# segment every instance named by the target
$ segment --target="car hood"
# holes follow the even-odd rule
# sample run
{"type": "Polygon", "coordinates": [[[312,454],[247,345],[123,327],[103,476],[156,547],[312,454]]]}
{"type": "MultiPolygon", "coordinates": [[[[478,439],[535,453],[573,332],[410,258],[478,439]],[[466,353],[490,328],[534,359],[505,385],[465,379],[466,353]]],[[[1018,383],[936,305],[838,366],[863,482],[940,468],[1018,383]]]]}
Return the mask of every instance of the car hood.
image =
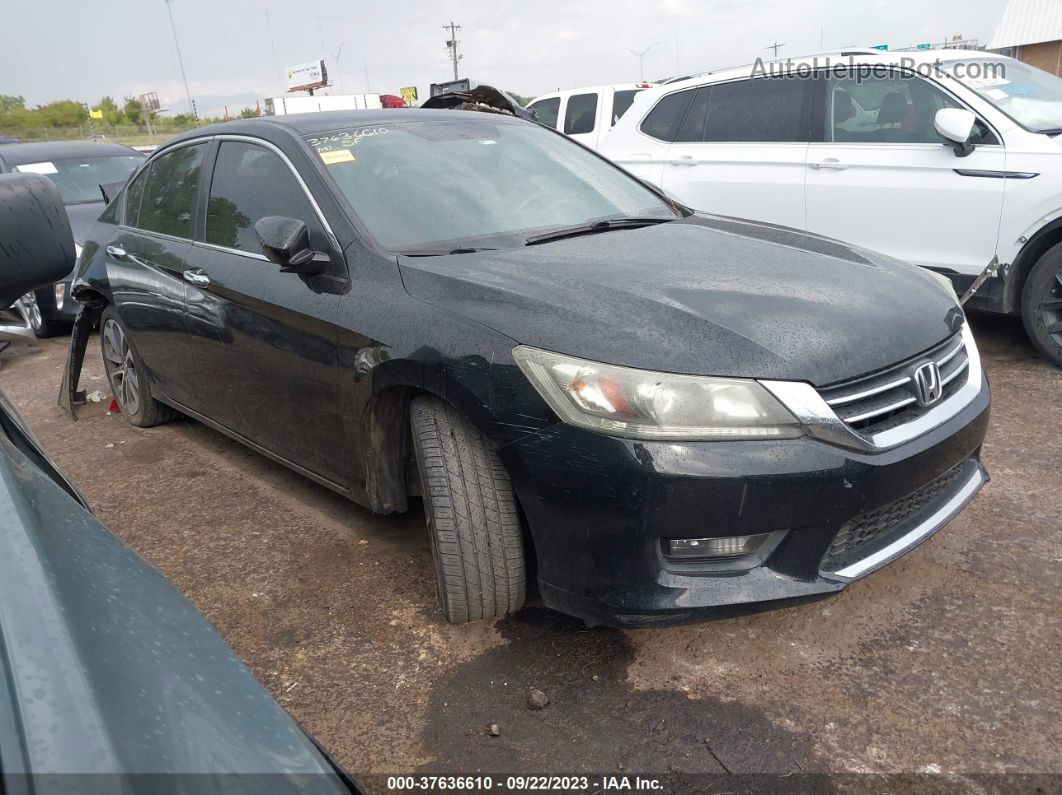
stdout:
{"type": "Polygon", "coordinates": [[[174,791],[211,789],[201,775],[256,774],[254,791],[287,793],[314,782],[317,792],[348,792],[348,788],[308,736],[271,698],[233,651],[172,585],[97,521],[74,490],[47,459],[9,403],[0,392],[0,750],[5,774],[181,774],[198,777],[183,787],[170,778],[174,791]]]}
{"type": "Polygon", "coordinates": [[[958,329],[964,318],[953,294],[936,276],[919,268],[829,239],[781,227],[723,217],[698,215],[662,225],[583,236],[515,250],[435,257],[399,258],[403,280],[410,295],[491,327],[520,343],[607,363],[672,372],[807,381],[820,386],[871,372],[920,353],[958,329]]]}

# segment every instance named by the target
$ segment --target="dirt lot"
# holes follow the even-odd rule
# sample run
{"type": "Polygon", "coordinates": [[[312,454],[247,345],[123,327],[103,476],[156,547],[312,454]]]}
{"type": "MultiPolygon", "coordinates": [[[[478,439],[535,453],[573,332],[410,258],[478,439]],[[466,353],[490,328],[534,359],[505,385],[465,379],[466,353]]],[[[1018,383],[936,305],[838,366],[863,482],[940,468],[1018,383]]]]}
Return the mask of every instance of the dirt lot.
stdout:
{"type": "MultiPolygon", "coordinates": [[[[847,772],[1062,773],[1062,597],[1062,486],[1062,374],[1038,358],[1013,320],[974,318],[996,400],[984,458],[994,479],[964,514],[919,550],[832,598],[676,628],[628,632],[593,629],[534,605],[509,620],[451,627],[436,612],[428,546],[419,508],[405,517],[379,518],[191,420],[143,431],[105,413],[108,401],[88,405],[75,425],[55,405],[66,340],[47,341],[36,353],[18,345],[0,355],[0,383],[49,452],[85,493],[102,520],[180,587],[243,657],[270,691],[353,773],[649,771],[671,777],[700,772],[847,772]],[[552,703],[540,712],[526,708],[529,688],[544,690],[552,703]],[[500,737],[487,736],[490,723],[499,724],[500,737]]],[[[84,386],[106,391],[96,340],[92,341],[84,386]]]]}

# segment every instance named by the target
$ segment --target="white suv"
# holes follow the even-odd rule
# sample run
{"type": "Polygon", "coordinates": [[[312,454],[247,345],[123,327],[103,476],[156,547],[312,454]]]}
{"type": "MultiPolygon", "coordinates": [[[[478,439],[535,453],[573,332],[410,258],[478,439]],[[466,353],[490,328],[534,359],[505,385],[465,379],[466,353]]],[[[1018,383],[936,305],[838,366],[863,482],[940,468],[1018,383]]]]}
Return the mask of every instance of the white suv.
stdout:
{"type": "Polygon", "coordinates": [[[599,146],[601,153],[695,209],[771,222],[833,237],[913,262],[949,276],[961,295],[996,257],[1000,267],[971,300],[969,306],[1005,313],[1021,313],[1032,342],[1058,366],[1062,361],[1062,79],[1009,58],[970,50],[940,50],[921,53],[845,52],[743,67],[675,81],[643,91],[599,146]]]}

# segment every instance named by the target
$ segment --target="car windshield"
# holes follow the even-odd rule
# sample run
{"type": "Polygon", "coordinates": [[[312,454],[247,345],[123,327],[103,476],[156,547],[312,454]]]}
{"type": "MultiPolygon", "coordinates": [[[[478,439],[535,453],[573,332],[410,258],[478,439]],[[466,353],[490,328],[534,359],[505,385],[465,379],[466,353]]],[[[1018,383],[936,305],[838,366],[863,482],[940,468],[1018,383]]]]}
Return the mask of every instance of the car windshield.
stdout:
{"type": "Polygon", "coordinates": [[[359,127],[306,136],[368,231],[383,246],[391,250],[446,249],[471,246],[496,248],[523,245],[528,236],[546,231],[617,218],[675,218],[675,210],[646,186],[578,145],[538,125],[482,113],[455,111],[452,119],[359,127]]]}
{"type": "Polygon", "coordinates": [[[57,186],[64,204],[68,205],[103,201],[99,186],[124,181],[143,159],[143,155],[132,154],[123,156],[71,158],[51,160],[18,165],[14,170],[45,175],[57,186]]]}
{"type": "Polygon", "coordinates": [[[945,70],[975,91],[1021,125],[1032,131],[1057,133],[1062,130],[1062,78],[1010,58],[960,61],[944,65],[945,70]]]}

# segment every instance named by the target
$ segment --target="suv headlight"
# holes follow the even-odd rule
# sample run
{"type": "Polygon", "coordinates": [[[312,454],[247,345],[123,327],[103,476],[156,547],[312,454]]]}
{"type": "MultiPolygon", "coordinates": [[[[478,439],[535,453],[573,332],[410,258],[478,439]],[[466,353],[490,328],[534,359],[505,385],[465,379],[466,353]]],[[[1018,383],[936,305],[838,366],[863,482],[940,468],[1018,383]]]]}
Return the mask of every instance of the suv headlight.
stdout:
{"type": "Polygon", "coordinates": [[[803,434],[799,421],[755,380],[663,373],[598,363],[520,345],[512,351],[517,364],[543,398],[563,421],[571,425],[612,435],[643,439],[666,440],[729,440],[795,438],[803,434]]]}

